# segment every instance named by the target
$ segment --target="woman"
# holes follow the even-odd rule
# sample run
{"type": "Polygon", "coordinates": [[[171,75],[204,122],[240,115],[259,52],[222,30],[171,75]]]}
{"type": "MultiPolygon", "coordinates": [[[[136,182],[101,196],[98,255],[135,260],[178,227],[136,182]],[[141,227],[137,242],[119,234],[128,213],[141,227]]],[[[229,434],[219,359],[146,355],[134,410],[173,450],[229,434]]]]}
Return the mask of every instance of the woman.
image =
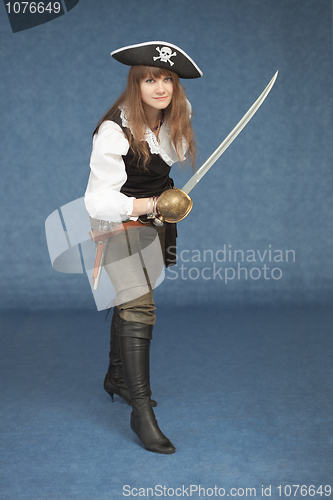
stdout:
{"type": "Polygon", "coordinates": [[[190,118],[190,107],[178,78],[198,78],[203,73],[184,51],[172,44],[161,42],[149,42],[115,50],[111,55],[120,62],[131,66],[126,89],[111,108],[100,120],[94,132],[90,177],[85,197],[85,204],[91,219],[92,230],[95,235],[108,234],[107,250],[103,264],[116,291],[115,304],[111,327],[110,357],[109,368],[104,383],[104,389],[113,397],[116,393],[132,406],[131,426],[147,450],[158,453],[169,454],[175,452],[175,447],[159,428],[152,409],[157,403],[150,399],[149,364],[149,351],[155,317],[153,290],[164,264],[172,266],[176,239],[176,222],[186,216],[191,207],[191,200],[184,194],[171,203],[163,203],[160,195],[172,192],[173,182],[169,175],[172,164],[176,161],[184,162],[186,153],[193,165],[195,147],[190,118]],[[185,202],[185,210],[180,207],[185,202]],[[167,252],[171,246],[173,252],[167,252]]]}

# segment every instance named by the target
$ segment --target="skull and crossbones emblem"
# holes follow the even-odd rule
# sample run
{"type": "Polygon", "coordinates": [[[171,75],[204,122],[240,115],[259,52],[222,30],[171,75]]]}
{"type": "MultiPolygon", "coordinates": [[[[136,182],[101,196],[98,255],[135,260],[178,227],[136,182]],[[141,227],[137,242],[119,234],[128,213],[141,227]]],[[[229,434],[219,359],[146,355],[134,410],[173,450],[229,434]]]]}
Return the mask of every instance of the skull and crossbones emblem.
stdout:
{"type": "Polygon", "coordinates": [[[177,54],[176,52],[172,52],[172,49],[169,47],[162,47],[161,49],[158,47],[156,47],[156,49],[159,53],[161,55],[153,57],[153,59],[154,61],[159,60],[162,62],[169,62],[169,63],[172,67],[174,64],[175,63],[171,61],[170,58],[176,56],[177,54]]]}

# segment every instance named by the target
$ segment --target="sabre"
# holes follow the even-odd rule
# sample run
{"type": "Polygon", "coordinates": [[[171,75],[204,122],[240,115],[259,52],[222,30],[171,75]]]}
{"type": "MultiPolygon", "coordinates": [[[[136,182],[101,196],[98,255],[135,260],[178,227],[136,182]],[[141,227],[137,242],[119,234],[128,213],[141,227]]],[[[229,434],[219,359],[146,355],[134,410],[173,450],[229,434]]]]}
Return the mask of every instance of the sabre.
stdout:
{"type": "Polygon", "coordinates": [[[272,88],[279,72],[277,71],[265,89],[239,122],[219,146],[206,161],[189,180],[181,190],[188,195],[201,179],[218,159],[223,154],[251,119],[264,101],[272,88]]]}
{"type": "Polygon", "coordinates": [[[254,115],[266,98],[273,86],[278,74],[278,70],[258,98],[230,133],[206,161],[189,180],[182,189],[175,188],[164,191],[159,197],[157,203],[158,217],[159,221],[164,221],[170,223],[174,223],[179,222],[185,218],[190,212],[193,206],[193,202],[189,195],[192,190],[212,166],[231,144],[254,115]]]}

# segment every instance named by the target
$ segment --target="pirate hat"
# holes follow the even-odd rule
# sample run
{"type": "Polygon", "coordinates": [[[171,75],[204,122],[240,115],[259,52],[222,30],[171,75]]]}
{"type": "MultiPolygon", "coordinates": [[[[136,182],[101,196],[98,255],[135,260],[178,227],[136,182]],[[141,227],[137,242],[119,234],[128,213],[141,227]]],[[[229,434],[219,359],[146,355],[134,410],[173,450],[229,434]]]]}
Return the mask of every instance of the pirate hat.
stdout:
{"type": "Polygon", "coordinates": [[[171,70],[178,74],[178,76],[185,79],[189,79],[201,77],[203,73],[191,58],[181,49],[175,45],[166,42],[158,41],[152,41],[124,47],[111,52],[111,56],[123,64],[131,66],[137,65],[152,66],[171,70]]]}

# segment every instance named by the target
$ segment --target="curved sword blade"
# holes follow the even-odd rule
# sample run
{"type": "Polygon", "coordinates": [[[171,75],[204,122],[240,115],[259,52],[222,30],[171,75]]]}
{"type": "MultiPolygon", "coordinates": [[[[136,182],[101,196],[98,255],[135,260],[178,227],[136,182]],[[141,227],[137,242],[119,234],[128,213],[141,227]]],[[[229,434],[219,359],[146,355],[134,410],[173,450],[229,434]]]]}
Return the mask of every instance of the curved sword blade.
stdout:
{"type": "Polygon", "coordinates": [[[230,145],[254,115],[261,105],[269,93],[274,84],[278,74],[278,70],[265,89],[239,122],[220,145],[199,169],[194,174],[184,186],[182,189],[187,195],[192,190],[211,167],[230,145]]]}

